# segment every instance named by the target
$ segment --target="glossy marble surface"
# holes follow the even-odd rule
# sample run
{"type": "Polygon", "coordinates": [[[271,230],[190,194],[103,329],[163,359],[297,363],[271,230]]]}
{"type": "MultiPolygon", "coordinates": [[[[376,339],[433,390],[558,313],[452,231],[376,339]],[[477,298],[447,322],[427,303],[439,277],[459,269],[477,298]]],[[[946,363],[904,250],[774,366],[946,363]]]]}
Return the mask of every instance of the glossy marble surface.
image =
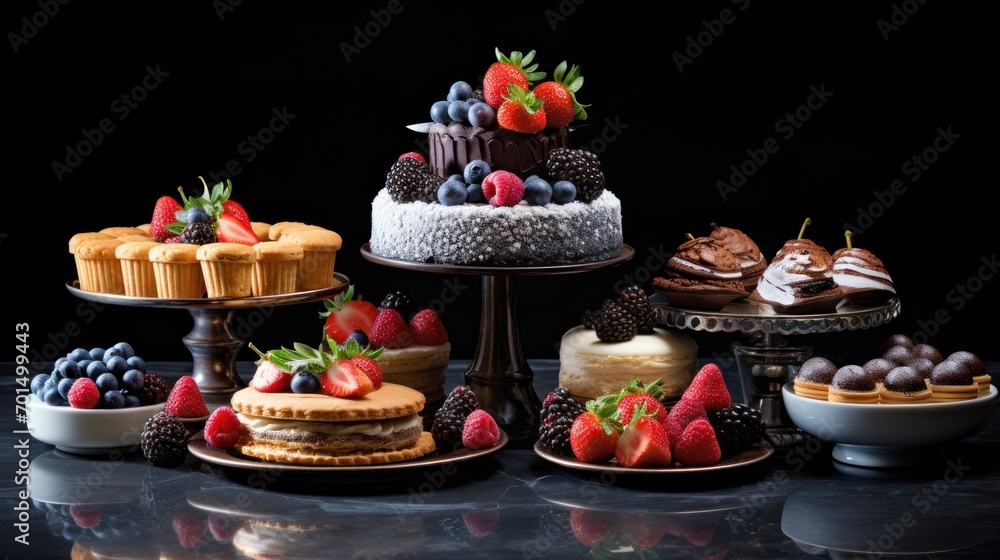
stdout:
{"type": "MultiPolygon", "coordinates": [[[[255,471],[222,468],[191,457],[175,470],[151,466],[139,452],[120,456],[82,456],[63,453],[24,434],[16,416],[17,386],[13,363],[0,364],[0,394],[7,396],[8,413],[0,422],[0,493],[5,554],[13,558],[246,558],[251,557],[302,558],[577,558],[880,558],[993,558],[1000,542],[1000,416],[994,414],[987,429],[970,439],[925,450],[923,463],[907,469],[879,471],[834,466],[830,444],[812,438],[797,446],[780,448],[764,462],[724,472],[630,476],[571,470],[544,460],[525,445],[514,445],[473,461],[396,472],[332,474],[284,473],[278,468],[255,471]]],[[[531,361],[537,391],[542,396],[556,386],[556,361],[531,361]]],[[[461,382],[467,362],[454,362],[448,372],[448,389],[461,382]]],[[[184,373],[184,364],[155,364],[150,368],[171,377],[184,373]]],[[[734,394],[741,394],[735,372],[725,372],[734,394]]],[[[241,362],[240,374],[248,376],[254,365],[241,362]]]]}

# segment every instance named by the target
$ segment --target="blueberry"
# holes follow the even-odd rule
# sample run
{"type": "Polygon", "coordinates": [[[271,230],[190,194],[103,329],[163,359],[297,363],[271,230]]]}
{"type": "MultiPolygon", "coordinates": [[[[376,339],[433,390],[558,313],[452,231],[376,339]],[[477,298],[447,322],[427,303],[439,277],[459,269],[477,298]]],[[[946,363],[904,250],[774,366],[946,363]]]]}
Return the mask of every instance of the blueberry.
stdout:
{"type": "Polygon", "coordinates": [[[296,393],[314,393],[318,391],[320,386],[319,381],[315,375],[307,371],[301,371],[294,374],[294,375],[291,381],[291,390],[296,393]]]}
{"type": "Polygon", "coordinates": [[[57,389],[57,384],[58,380],[54,377],[50,376],[44,383],[40,390],[42,395],[51,390],[57,389]]]}
{"type": "Polygon", "coordinates": [[[52,369],[57,371],[59,367],[64,363],[68,361],[68,357],[58,357],[52,364],[52,369]]]}
{"type": "Polygon", "coordinates": [[[194,207],[187,210],[184,221],[187,223],[207,222],[211,221],[211,217],[202,207],[194,207]]]}
{"type": "Polygon", "coordinates": [[[552,201],[553,191],[552,187],[545,181],[541,179],[537,179],[524,185],[524,198],[529,205],[538,206],[542,206],[548,204],[552,201]]]}
{"type": "Polygon", "coordinates": [[[451,85],[448,96],[448,100],[466,100],[472,95],[473,89],[471,85],[464,81],[456,81],[451,85]]]}
{"type": "Polygon", "coordinates": [[[46,373],[41,373],[35,375],[32,379],[30,385],[30,389],[31,393],[37,395],[41,396],[40,392],[42,388],[50,377],[50,375],[46,373]]]}
{"type": "Polygon", "coordinates": [[[135,352],[133,348],[129,343],[125,342],[118,342],[112,347],[118,348],[122,353],[121,355],[127,359],[135,355],[135,352]]]}
{"type": "Polygon", "coordinates": [[[577,190],[574,184],[568,181],[562,180],[564,181],[558,181],[552,185],[552,201],[558,204],[566,204],[571,202],[576,199],[577,190]]]}
{"type": "Polygon", "coordinates": [[[122,357],[124,358],[122,349],[113,346],[106,349],[101,359],[106,363],[113,357],[122,357]]]}
{"type": "Polygon", "coordinates": [[[450,101],[447,113],[449,118],[453,121],[466,122],[469,109],[469,105],[463,100],[450,101]]]}
{"type": "Polygon", "coordinates": [[[468,184],[466,202],[469,203],[485,203],[486,199],[480,183],[474,183],[469,185],[468,184]]]}
{"type": "Polygon", "coordinates": [[[463,182],[455,180],[447,180],[439,187],[438,194],[438,199],[441,204],[445,206],[461,205],[465,203],[467,198],[467,187],[463,182]]]}
{"type": "Polygon", "coordinates": [[[136,407],[141,406],[141,400],[139,396],[134,394],[125,394],[124,397],[124,408],[132,408],[136,407]]]}
{"type": "Polygon", "coordinates": [[[79,363],[68,360],[66,360],[59,365],[56,370],[59,374],[60,377],[74,379],[81,377],[82,373],[79,363]]]}
{"type": "Polygon", "coordinates": [[[443,101],[438,101],[433,104],[430,109],[430,115],[433,122],[447,124],[452,120],[448,115],[448,109],[451,102],[442,100],[443,101]]]}
{"type": "Polygon", "coordinates": [[[489,164],[483,160],[477,159],[469,162],[464,168],[463,173],[464,181],[468,184],[472,184],[474,183],[481,184],[483,180],[492,170],[489,164]]]}
{"type": "Polygon", "coordinates": [[[364,349],[368,347],[370,342],[367,334],[362,330],[358,329],[353,331],[347,336],[345,340],[345,344],[351,340],[355,340],[360,348],[364,349]]]}
{"type": "Polygon", "coordinates": [[[116,409],[123,408],[125,403],[124,395],[118,389],[113,389],[102,392],[101,403],[102,408],[111,409],[116,409]]]}
{"type": "Polygon", "coordinates": [[[100,347],[93,347],[89,352],[91,359],[98,360],[103,360],[103,356],[105,352],[105,349],[100,347]]]}
{"type": "Polygon", "coordinates": [[[130,369],[125,358],[118,356],[113,356],[105,363],[109,371],[120,378],[124,373],[130,369]]]}
{"type": "Polygon", "coordinates": [[[468,109],[467,116],[468,121],[471,126],[487,129],[491,127],[494,123],[496,119],[496,114],[493,108],[487,103],[480,102],[472,104],[468,109]]]}
{"type": "Polygon", "coordinates": [[[126,359],[127,366],[131,369],[136,369],[140,371],[145,373],[147,371],[146,364],[143,358],[139,356],[134,355],[126,359]]]}
{"type": "Polygon", "coordinates": [[[51,406],[60,406],[65,404],[66,402],[59,392],[57,388],[53,388],[45,391],[42,396],[43,402],[51,406]]]}
{"type": "Polygon", "coordinates": [[[91,379],[96,380],[98,376],[104,373],[110,372],[107,365],[102,361],[96,360],[87,365],[85,371],[86,375],[91,379]]]}
{"type": "Polygon", "coordinates": [[[101,374],[94,380],[100,392],[104,393],[110,390],[117,390],[119,386],[118,378],[112,373],[106,372],[101,374]]]}
{"type": "Polygon", "coordinates": [[[464,184],[464,179],[463,175],[459,174],[453,174],[449,176],[448,176],[446,180],[455,180],[462,181],[464,184]]]}
{"type": "Polygon", "coordinates": [[[84,360],[93,359],[89,351],[83,348],[78,347],[68,353],[66,357],[71,360],[79,363],[84,360]]]}
{"type": "Polygon", "coordinates": [[[62,377],[57,384],[57,390],[60,396],[64,399],[68,399],[68,394],[70,389],[73,385],[76,380],[62,377]]]}
{"type": "Polygon", "coordinates": [[[129,369],[122,375],[122,384],[123,388],[132,391],[137,392],[142,389],[144,381],[144,374],[140,370],[134,369],[129,369]]]}

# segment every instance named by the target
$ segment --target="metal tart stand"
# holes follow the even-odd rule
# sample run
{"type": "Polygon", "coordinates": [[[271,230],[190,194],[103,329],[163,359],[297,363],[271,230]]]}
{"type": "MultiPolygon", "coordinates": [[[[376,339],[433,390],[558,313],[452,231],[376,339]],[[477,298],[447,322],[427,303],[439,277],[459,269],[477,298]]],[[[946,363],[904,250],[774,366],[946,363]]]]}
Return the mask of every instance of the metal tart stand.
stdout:
{"type": "Polygon", "coordinates": [[[788,336],[840,332],[878,327],[897,317],[901,309],[899,299],[895,297],[877,305],[866,305],[843,303],[828,313],[801,314],[777,313],[769,305],[745,299],[732,302],[716,311],[689,309],[671,306],[664,295],[658,293],[651,296],[650,300],[659,311],[661,323],[676,328],[707,332],[740,333],[753,342],[734,341],[731,345],[747,404],[760,410],[772,445],[786,446],[802,442],[808,436],[791,422],[785,410],[781,391],[784,384],[794,378],[799,368],[812,354],[812,347],[789,345],[788,336]]]}
{"type": "Polygon", "coordinates": [[[521,276],[538,276],[579,273],[600,269],[626,261],[634,256],[634,249],[626,244],[618,256],[607,260],[587,263],[541,266],[507,267],[471,266],[413,262],[386,258],[373,254],[368,243],[361,247],[362,256],[371,262],[392,267],[432,273],[480,276],[482,283],[480,324],[475,354],[465,373],[465,382],[477,395],[481,407],[493,414],[512,442],[534,442],[538,436],[541,402],[533,387],[533,373],[522,353],[517,316],[517,278],[521,276]]]}
{"type": "Polygon", "coordinates": [[[67,283],[67,289],[79,298],[100,303],[132,307],[187,309],[195,322],[192,330],[182,339],[192,356],[192,376],[195,380],[210,410],[229,404],[232,394],[246,386],[236,370],[236,357],[245,342],[233,328],[233,317],[237,311],[314,302],[331,297],[346,290],[350,282],[348,277],[339,273],[334,273],[336,285],[324,289],[269,296],[238,298],[193,298],[171,299],[133,297],[122,295],[91,292],[80,289],[77,282],[67,283]]]}

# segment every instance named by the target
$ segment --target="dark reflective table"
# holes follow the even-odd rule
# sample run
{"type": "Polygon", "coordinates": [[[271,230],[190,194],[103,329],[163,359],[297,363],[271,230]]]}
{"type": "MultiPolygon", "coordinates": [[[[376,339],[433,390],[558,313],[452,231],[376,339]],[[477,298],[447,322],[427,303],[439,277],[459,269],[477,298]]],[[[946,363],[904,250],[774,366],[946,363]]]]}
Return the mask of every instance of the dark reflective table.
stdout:
{"type": "MultiPolygon", "coordinates": [[[[22,433],[15,411],[18,385],[13,363],[0,364],[0,388],[10,404],[0,431],[4,551],[10,558],[436,558],[442,555],[463,558],[993,558],[1000,542],[1000,417],[994,415],[988,428],[972,438],[931,450],[922,465],[890,471],[850,470],[833,464],[830,445],[812,438],[797,446],[780,448],[764,462],[720,472],[631,476],[569,469],[542,459],[527,446],[512,444],[493,454],[460,463],[436,464],[428,469],[330,474],[235,469],[202,462],[193,456],[174,470],[152,466],[138,453],[109,456],[80,456],[63,453],[22,433]]],[[[533,360],[534,382],[541,398],[556,385],[557,362],[533,360]]],[[[455,361],[448,369],[448,389],[463,381],[468,361],[455,361]]],[[[190,363],[152,364],[149,368],[170,378],[181,374],[190,363]]],[[[248,378],[254,365],[238,363],[240,374],[248,378]]],[[[725,371],[728,383],[739,383],[736,371],[725,371]]]]}

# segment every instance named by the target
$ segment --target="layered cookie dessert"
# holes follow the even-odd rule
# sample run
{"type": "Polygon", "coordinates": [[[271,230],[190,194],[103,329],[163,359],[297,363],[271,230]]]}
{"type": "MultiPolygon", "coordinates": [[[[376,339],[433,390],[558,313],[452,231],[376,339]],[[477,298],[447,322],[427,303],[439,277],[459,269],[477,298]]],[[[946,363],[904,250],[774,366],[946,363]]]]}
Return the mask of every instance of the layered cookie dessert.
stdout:
{"type": "Polygon", "coordinates": [[[828,401],[835,402],[865,404],[878,404],[880,396],[880,390],[873,376],[869,375],[859,365],[851,364],[840,367],[832,378],[828,393],[828,401]]]}
{"type": "Polygon", "coordinates": [[[740,230],[732,227],[718,226],[713,223],[713,228],[709,236],[720,245],[730,251],[738,259],[745,289],[749,292],[753,291],[768,264],[757,245],[747,234],[740,230]]]}
{"type": "Polygon", "coordinates": [[[910,366],[896,366],[883,378],[880,391],[879,402],[883,404],[914,404],[931,402],[932,392],[922,376],[910,366]]]}
{"type": "Polygon", "coordinates": [[[764,273],[756,288],[750,296],[752,300],[768,304],[780,313],[807,313],[832,311],[842,300],[844,294],[833,278],[832,257],[826,249],[810,240],[801,238],[805,228],[810,223],[807,219],[798,238],[786,242],[773,258],[764,273]]]}
{"type": "Polygon", "coordinates": [[[881,303],[896,293],[892,278],[884,266],[882,261],[869,250],[852,246],[851,239],[851,230],[844,233],[847,240],[846,247],[836,250],[832,256],[834,260],[832,268],[834,281],[840,286],[847,300],[867,304],[881,303]]]}
{"type": "Polygon", "coordinates": [[[735,255],[711,237],[695,237],[688,234],[689,239],[678,247],[675,253],[667,262],[663,273],[653,279],[652,286],[656,291],[664,296],[671,305],[701,309],[719,309],[730,302],[748,295],[743,279],[742,265],[735,255]]]}
{"type": "Polygon", "coordinates": [[[968,368],[957,361],[949,361],[945,360],[934,367],[927,382],[928,386],[931,391],[931,402],[952,402],[972,399],[979,396],[979,388],[968,368]]]}
{"type": "Polygon", "coordinates": [[[989,394],[990,390],[991,376],[987,371],[984,363],[978,355],[968,351],[957,351],[948,355],[944,361],[953,361],[958,363],[967,369],[971,374],[979,389],[979,395],[982,396],[989,394]]]}
{"type": "Polygon", "coordinates": [[[793,380],[795,394],[805,397],[820,400],[828,400],[829,389],[838,368],[832,361],[827,358],[819,356],[813,356],[805,361],[800,367],[798,372],[793,380]]]}

